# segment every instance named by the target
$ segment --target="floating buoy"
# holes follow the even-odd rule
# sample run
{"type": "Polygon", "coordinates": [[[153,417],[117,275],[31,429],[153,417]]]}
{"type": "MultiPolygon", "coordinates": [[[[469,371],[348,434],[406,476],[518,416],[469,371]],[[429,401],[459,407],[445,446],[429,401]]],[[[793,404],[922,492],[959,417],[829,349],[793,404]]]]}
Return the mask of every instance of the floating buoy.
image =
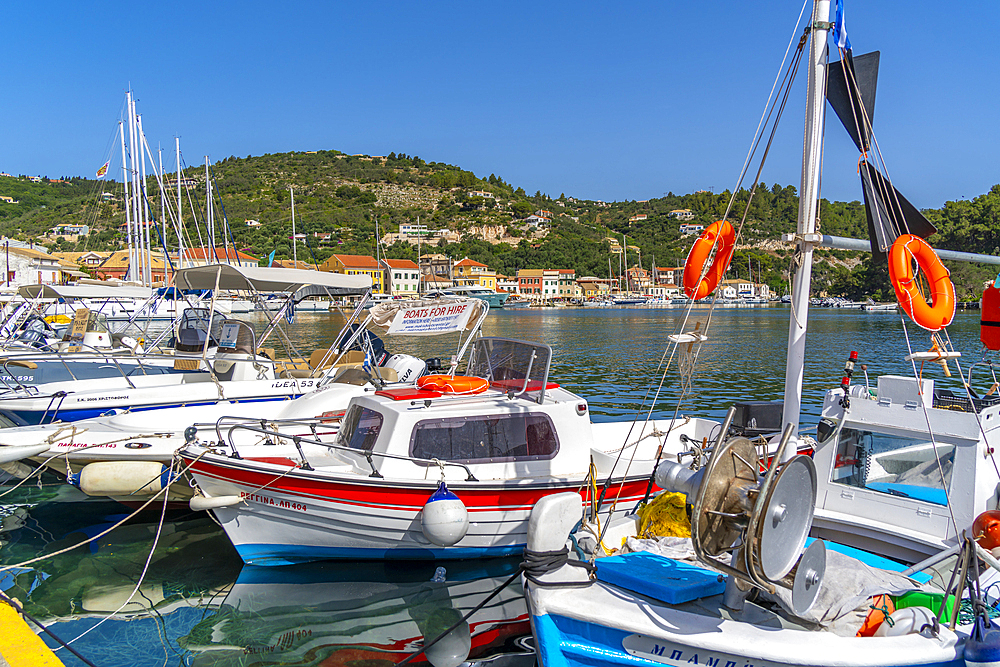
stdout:
{"type": "Polygon", "coordinates": [[[432,543],[441,546],[452,546],[461,540],[467,533],[469,526],[468,512],[463,502],[447,488],[443,480],[436,491],[431,495],[421,511],[421,526],[424,536],[432,543]]]}
{"type": "Polygon", "coordinates": [[[971,637],[965,641],[963,655],[967,667],[997,667],[1000,663],[1000,631],[992,626],[983,632],[981,637],[974,631],[971,637]]]}
{"type": "Polygon", "coordinates": [[[988,551],[1000,546],[1000,510],[988,510],[977,516],[973,523],[972,530],[973,536],[980,546],[988,551]]]}
{"type": "Polygon", "coordinates": [[[154,461],[105,461],[87,464],[80,472],[78,486],[86,495],[95,496],[154,495],[167,486],[172,480],[170,470],[161,463],[154,461]]]}

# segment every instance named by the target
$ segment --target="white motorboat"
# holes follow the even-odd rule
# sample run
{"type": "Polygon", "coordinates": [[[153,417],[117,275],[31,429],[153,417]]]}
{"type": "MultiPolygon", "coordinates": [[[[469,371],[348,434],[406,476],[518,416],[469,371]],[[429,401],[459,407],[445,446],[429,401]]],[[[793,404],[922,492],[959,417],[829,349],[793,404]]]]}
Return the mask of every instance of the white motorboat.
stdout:
{"type": "Polygon", "coordinates": [[[479,338],[474,345],[465,377],[427,376],[415,387],[386,389],[353,398],[335,437],[283,435],[277,430],[255,433],[273,444],[249,449],[212,440],[195,442],[180,451],[181,460],[193,476],[201,496],[197,505],[211,508],[246,563],[274,565],[329,558],[406,559],[495,557],[520,553],[526,543],[528,511],[539,498],[562,491],[575,490],[614,519],[630,510],[644,496],[658,450],[672,456],[689,450],[688,442],[701,442],[717,424],[704,420],[591,423],[586,400],[549,381],[550,349],[544,345],[497,338],[479,338]],[[597,502],[589,485],[606,488],[597,502]],[[626,468],[621,451],[633,461],[626,468]]]}

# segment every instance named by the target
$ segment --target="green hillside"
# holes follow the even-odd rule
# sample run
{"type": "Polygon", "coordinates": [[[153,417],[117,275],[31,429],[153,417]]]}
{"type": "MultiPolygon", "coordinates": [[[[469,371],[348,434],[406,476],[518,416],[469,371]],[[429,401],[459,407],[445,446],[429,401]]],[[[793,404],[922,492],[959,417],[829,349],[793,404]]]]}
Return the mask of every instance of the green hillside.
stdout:
{"type": "MultiPolygon", "coordinates": [[[[681,266],[694,237],[681,237],[672,209],[689,209],[696,216],[692,223],[707,224],[724,215],[730,192],[668,195],[642,202],[600,202],[528,193],[496,176],[480,177],[454,166],[396,153],[385,157],[349,156],[334,150],[227,158],[212,165],[218,245],[225,232],[236,247],[258,257],[291,258],[291,199],[288,188],[294,188],[296,232],[307,235],[306,247],[299,245],[299,260],[321,262],[334,252],[375,255],[376,225],[380,236],[398,230],[400,224],[421,222],[432,228],[465,232],[464,240],[435,249],[456,259],[467,256],[508,275],[522,268],[572,268],[580,275],[608,276],[609,259],[617,276],[619,256],[611,253],[606,237],[627,238],[630,264],[681,266]],[[549,235],[537,239],[518,221],[539,208],[554,213],[549,235]],[[512,242],[495,244],[469,234],[470,227],[500,229],[512,242]],[[494,199],[469,195],[470,190],[492,193],[494,199]],[[324,243],[313,233],[331,233],[324,243]],[[648,217],[630,223],[640,213],[648,217]]],[[[103,250],[121,247],[123,240],[116,230],[124,220],[121,183],[74,178],[35,183],[24,177],[0,177],[0,195],[12,197],[18,204],[0,203],[0,233],[22,239],[38,239],[57,225],[88,224],[92,233],[74,244],[62,239],[42,241],[55,250],[103,250]]],[[[791,248],[774,242],[782,233],[794,230],[799,200],[795,187],[761,184],[753,197],[742,231],[741,246],[733,261],[731,277],[761,276],[776,292],[786,292],[791,248]]],[[[1000,185],[971,201],[949,202],[941,209],[924,212],[939,228],[935,246],[990,253],[1000,252],[1000,185]]],[[[867,254],[819,250],[813,289],[855,297],[892,298],[884,270],[871,264],[867,254]]],[[[205,234],[205,167],[192,167],[183,172],[185,187],[183,216],[189,241],[199,245],[205,234]]],[[[819,216],[823,233],[860,238],[867,236],[864,208],[860,202],[823,202],[819,216]]],[[[974,265],[957,265],[952,271],[962,299],[978,293],[992,270],[974,265]]],[[[400,241],[382,250],[390,257],[416,259],[416,248],[400,241]]],[[[739,225],[750,192],[740,191],[729,219],[739,225]]],[[[160,200],[155,180],[150,180],[149,206],[154,217],[160,219],[160,200]]],[[[176,196],[172,175],[167,185],[171,209],[176,196]]],[[[175,244],[173,231],[167,231],[167,244],[175,244]]]]}

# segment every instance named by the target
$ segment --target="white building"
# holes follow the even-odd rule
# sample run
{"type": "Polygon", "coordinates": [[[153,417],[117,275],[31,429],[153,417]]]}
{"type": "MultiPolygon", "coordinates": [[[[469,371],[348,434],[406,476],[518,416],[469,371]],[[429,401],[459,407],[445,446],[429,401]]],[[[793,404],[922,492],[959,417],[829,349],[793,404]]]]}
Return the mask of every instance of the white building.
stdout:
{"type": "Polygon", "coordinates": [[[696,224],[683,224],[679,226],[679,230],[682,236],[687,236],[693,234],[699,234],[704,231],[704,225],[696,224]]]}
{"type": "Polygon", "coordinates": [[[63,271],[72,268],[61,266],[59,259],[50,255],[43,250],[25,247],[16,246],[5,241],[0,247],[0,266],[4,267],[2,275],[4,279],[2,286],[17,288],[25,285],[38,284],[61,284],[63,271]]]}
{"type": "Polygon", "coordinates": [[[387,286],[387,292],[393,296],[414,297],[418,295],[420,279],[419,269],[416,263],[410,260],[388,259],[379,261],[388,278],[385,282],[387,286]]]}

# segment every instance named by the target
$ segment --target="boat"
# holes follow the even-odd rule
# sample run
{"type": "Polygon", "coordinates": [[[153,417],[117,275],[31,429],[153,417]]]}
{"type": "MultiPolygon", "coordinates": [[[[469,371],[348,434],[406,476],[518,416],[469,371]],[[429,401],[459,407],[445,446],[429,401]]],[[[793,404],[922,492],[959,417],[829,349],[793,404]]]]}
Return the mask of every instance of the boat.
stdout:
{"type": "Polygon", "coordinates": [[[499,557],[520,554],[526,543],[528,513],[533,503],[545,495],[573,490],[615,519],[629,510],[645,494],[658,451],[674,457],[690,449],[689,442],[701,442],[716,425],[706,420],[685,418],[672,422],[591,422],[586,400],[549,380],[551,350],[544,344],[483,336],[475,341],[463,377],[431,376],[419,379],[416,387],[390,388],[352,398],[335,436],[284,437],[276,430],[256,433],[274,444],[255,449],[219,445],[216,438],[194,441],[178,453],[202,496],[247,564],[280,565],[323,559],[454,559],[499,557]],[[598,484],[598,476],[607,490],[597,501],[589,484],[598,484]],[[634,459],[627,470],[617,463],[623,450],[634,459]]]}
{"type": "Polygon", "coordinates": [[[504,304],[504,309],[517,309],[528,308],[532,306],[532,301],[525,299],[508,299],[504,304]]]}
{"type": "Polygon", "coordinates": [[[504,292],[496,292],[477,285],[458,285],[443,290],[444,294],[462,298],[471,297],[477,298],[485,301],[489,304],[490,308],[503,308],[510,294],[504,292]]]}
{"type": "Polygon", "coordinates": [[[870,299],[869,299],[860,307],[866,312],[897,312],[898,304],[894,302],[887,302],[877,303],[870,299]]]}
{"type": "MultiPolygon", "coordinates": [[[[479,300],[393,300],[374,307],[360,323],[352,316],[329,348],[321,348],[310,355],[309,367],[293,369],[294,377],[307,391],[299,398],[265,402],[226,400],[168,408],[124,411],[68,423],[60,422],[4,429],[0,436],[0,468],[22,478],[34,472],[19,462],[26,457],[65,476],[89,496],[106,496],[128,505],[138,505],[164,491],[171,502],[189,504],[193,491],[173,470],[176,450],[196,439],[227,442],[234,450],[257,444],[264,426],[278,430],[284,438],[311,438],[335,433],[350,398],[380,389],[412,385],[428,367],[435,371],[454,371],[437,358],[425,360],[398,351],[390,356],[377,332],[393,334],[396,341],[406,337],[447,336],[449,347],[456,332],[464,341],[457,351],[460,360],[487,316],[489,306],[479,300]]],[[[264,458],[273,457],[275,448],[267,446],[264,458]]]]}
{"type": "MultiPolygon", "coordinates": [[[[1000,475],[992,458],[1000,401],[971,390],[971,369],[958,380],[956,394],[935,387],[929,368],[956,363],[961,355],[942,341],[908,355],[915,377],[879,376],[876,387],[852,381],[858,353],[849,354],[841,385],[826,392],[813,457],[793,454],[799,433],[810,271],[808,258],[798,267],[793,281],[782,433],[766,473],[750,439],[730,434],[731,410],[703,460],[660,462],[655,471],[656,486],[679,496],[660,496],[691,512],[690,537],[631,542],[629,552],[605,558],[570,559],[570,538],[585,512],[578,495],[567,493],[543,497],[531,512],[525,563],[526,590],[540,665],[546,667],[794,665],[830,666],[995,665],[1000,659],[1000,629],[990,620],[988,591],[1000,564],[989,550],[1000,545],[995,495],[1000,475]],[[962,613],[956,602],[968,600],[974,613],[962,613]]],[[[870,218],[892,218],[897,234],[872,233],[872,252],[889,250],[890,272],[901,306],[919,326],[934,332],[949,324],[955,308],[946,271],[920,236],[928,234],[899,193],[884,183],[865,191],[870,218]],[[914,256],[934,287],[933,304],[927,305],[906,273],[914,256]]],[[[801,250],[814,243],[824,94],[836,94],[835,76],[827,76],[827,41],[830,28],[842,29],[842,18],[829,22],[830,2],[816,0],[808,27],[808,97],[799,221],[795,241],[801,250]]],[[[855,66],[839,39],[845,70],[855,66]]],[[[863,166],[863,183],[879,179],[863,166]]],[[[872,114],[869,108],[855,107],[855,117],[872,114]]],[[[869,137],[853,137],[862,149],[869,137]]]]}

